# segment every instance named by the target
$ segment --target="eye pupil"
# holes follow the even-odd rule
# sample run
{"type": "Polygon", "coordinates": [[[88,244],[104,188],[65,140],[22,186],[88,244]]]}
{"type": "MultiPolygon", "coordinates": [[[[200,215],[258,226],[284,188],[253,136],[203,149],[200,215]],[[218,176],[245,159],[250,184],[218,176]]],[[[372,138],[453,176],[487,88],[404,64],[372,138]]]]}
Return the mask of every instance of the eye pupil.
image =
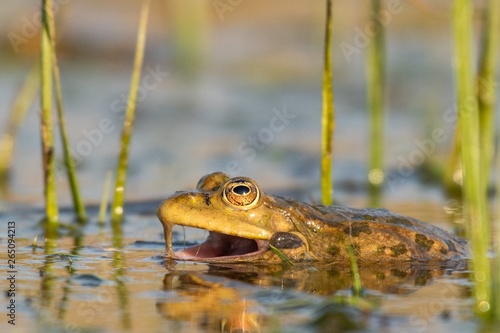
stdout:
{"type": "Polygon", "coordinates": [[[233,188],[233,192],[239,195],[244,195],[249,193],[250,192],[250,188],[247,186],[243,185],[239,185],[233,188]]]}

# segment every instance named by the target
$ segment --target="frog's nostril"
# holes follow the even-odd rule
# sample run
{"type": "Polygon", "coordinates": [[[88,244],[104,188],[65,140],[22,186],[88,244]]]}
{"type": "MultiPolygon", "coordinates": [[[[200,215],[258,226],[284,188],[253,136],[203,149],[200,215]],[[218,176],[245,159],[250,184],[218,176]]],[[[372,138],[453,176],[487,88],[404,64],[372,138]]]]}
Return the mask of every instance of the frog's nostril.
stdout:
{"type": "Polygon", "coordinates": [[[210,198],[209,194],[205,194],[204,197],[204,201],[207,206],[210,206],[211,205],[210,198]]]}

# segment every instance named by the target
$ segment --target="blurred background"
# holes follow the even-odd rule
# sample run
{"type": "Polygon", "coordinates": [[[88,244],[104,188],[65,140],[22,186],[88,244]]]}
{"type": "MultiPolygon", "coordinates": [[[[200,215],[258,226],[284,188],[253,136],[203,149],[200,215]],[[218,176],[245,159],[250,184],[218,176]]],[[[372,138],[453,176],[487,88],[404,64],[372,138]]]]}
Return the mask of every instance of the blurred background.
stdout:
{"type": "MultiPolygon", "coordinates": [[[[268,1],[190,0],[153,0],[130,157],[126,197],[130,201],[163,198],[177,190],[194,188],[201,175],[216,171],[253,177],[266,192],[283,194],[307,201],[319,202],[320,124],[325,12],[325,1],[282,0],[268,1]]],[[[384,20],[387,31],[387,84],[384,156],[387,174],[383,205],[410,214],[412,202],[429,203],[441,213],[448,204],[439,187],[427,184],[418,169],[433,160],[446,160],[453,139],[455,103],[453,95],[451,13],[449,1],[395,1],[388,1],[384,20]],[[432,141],[435,129],[442,131],[439,142],[432,141]]],[[[56,5],[57,45],[67,125],[73,154],[77,162],[79,181],[85,203],[99,202],[106,173],[115,169],[123,118],[129,88],[141,2],[129,0],[54,0],[56,5]]],[[[334,196],[339,203],[363,207],[367,202],[368,123],[366,101],[366,47],[370,41],[370,6],[369,1],[334,1],[333,54],[336,122],[334,144],[334,196]]],[[[30,69],[38,60],[40,23],[39,1],[18,0],[2,4],[0,27],[3,36],[0,53],[0,125],[6,124],[13,101],[30,69]]],[[[3,204],[19,202],[43,206],[43,189],[39,123],[40,103],[37,97],[18,133],[10,177],[10,191],[3,204]]],[[[58,185],[61,205],[71,205],[66,176],[59,170],[58,185]]],[[[420,204],[413,214],[425,220],[427,211],[420,204]]],[[[57,159],[62,164],[62,150],[58,144],[57,159]]]]}

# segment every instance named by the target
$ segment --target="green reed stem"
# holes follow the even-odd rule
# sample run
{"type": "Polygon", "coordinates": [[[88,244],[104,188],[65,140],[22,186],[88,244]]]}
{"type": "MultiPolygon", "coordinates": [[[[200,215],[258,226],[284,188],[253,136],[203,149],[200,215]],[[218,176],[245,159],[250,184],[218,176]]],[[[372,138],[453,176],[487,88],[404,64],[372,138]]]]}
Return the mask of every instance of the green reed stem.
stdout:
{"type": "Polygon", "coordinates": [[[114,198],[112,206],[112,223],[115,230],[117,230],[123,216],[124,193],[126,182],[129,145],[135,116],[136,104],[136,100],[144,54],[148,17],[150,4],[150,0],[144,0],[142,7],[138,32],[135,57],[129,95],[125,117],[124,126],[121,139],[121,149],[118,161],[114,193],[114,198]]]}
{"type": "Polygon", "coordinates": [[[206,50],[204,40],[206,40],[206,34],[210,27],[211,22],[210,11],[210,2],[204,1],[197,1],[194,5],[193,1],[177,0],[166,2],[167,10],[172,14],[170,17],[169,27],[173,36],[172,41],[174,43],[173,52],[174,50],[173,58],[176,70],[181,71],[183,77],[190,79],[195,78],[197,73],[200,73],[200,68],[206,58],[206,50]]]}
{"type": "MultiPolygon", "coordinates": [[[[493,317],[496,321],[500,321],[500,197],[499,193],[500,189],[500,177],[498,177],[496,186],[497,196],[497,201],[496,205],[497,209],[497,215],[494,223],[493,234],[493,239],[494,249],[495,256],[493,260],[492,275],[492,305],[493,317]]],[[[500,154],[497,154],[497,160],[496,158],[497,166],[498,170],[500,171],[500,154]]]]}
{"type": "MultiPolygon", "coordinates": [[[[482,172],[485,176],[484,187],[488,186],[488,177],[491,173],[491,167],[494,154],[495,131],[494,120],[494,108],[496,104],[495,83],[495,73],[497,73],[498,57],[498,50],[500,46],[500,0],[489,0],[485,12],[486,23],[483,36],[482,45],[482,50],[480,58],[478,92],[479,114],[482,155],[482,163],[483,168],[482,172]]],[[[497,321],[500,320],[500,221],[497,215],[495,226],[493,230],[496,257],[493,261],[492,286],[492,315],[497,321]]],[[[500,178],[497,185],[497,194],[500,190],[500,178]]],[[[498,160],[498,165],[500,165],[500,156],[498,160]]]]}
{"type": "Polygon", "coordinates": [[[323,79],[323,92],[322,115],[322,130],[321,153],[321,185],[322,203],[325,205],[331,205],[333,201],[332,168],[333,139],[334,123],[333,81],[332,72],[332,53],[331,49],[332,41],[332,0],[327,0],[325,32],[324,62],[323,79]]]}
{"type": "Polygon", "coordinates": [[[361,297],[362,293],[362,286],[357,263],[352,244],[349,244],[345,246],[348,253],[351,266],[352,276],[353,274],[353,293],[355,297],[361,297]]]}
{"type": "Polygon", "coordinates": [[[53,0],[42,0],[42,20],[41,43],[41,133],[45,191],[46,219],[46,227],[47,231],[53,232],[57,226],[58,220],[58,210],[55,177],[54,147],[53,132],[52,109],[52,56],[50,22],[49,16],[53,16],[53,0]]]}
{"type": "Polygon", "coordinates": [[[485,184],[485,188],[487,188],[494,154],[495,116],[494,118],[495,92],[495,75],[497,70],[498,58],[497,60],[500,36],[500,0],[489,0],[484,12],[485,24],[483,32],[479,67],[477,92],[479,109],[480,142],[481,146],[482,162],[482,173],[485,184]]]}
{"type": "Polygon", "coordinates": [[[29,72],[18,94],[15,99],[8,119],[5,128],[4,132],[0,137],[0,190],[5,193],[7,192],[7,184],[8,172],[12,163],[14,146],[18,130],[35,98],[38,92],[40,81],[39,63],[36,63],[29,72]]]}
{"type": "Polygon", "coordinates": [[[70,186],[74,206],[78,221],[83,222],[86,218],[85,208],[81,198],[74,164],[70,151],[70,147],[66,129],[66,125],[63,108],[62,92],[60,78],[60,73],[57,60],[56,48],[55,25],[53,14],[48,17],[51,32],[52,66],[56,96],[56,107],[63,150],[64,160],[70,186]]]}
{"type": "Polygon", "coordinates": [[[452,146],[450,154],[443,178],[443,183],[448,196],[455,197],[460,197],[462,193],[462,189],[454,179],[454,175],[457,170],[460,166],[461,144],[461,137],[460,122],[458,121],[456,125],[452,146]]]}
{"type": "Polygon", "coordinates": [[[99,212],[98,219],[98,223],[103,226],[105,222],[108,203],[109,192],[111,184],[112,176],[112,172],[110,171],[106,173],[105,183],[103,189],[102,195],[99,212]]]}
{"type": "Polygon", "coordinates": [[[474,288],[475,306],[476,311],[482,318],[489,318],[491,311],[490,285],[491,269],[487,253],[489,245],[489,232],[490,228],[486,198],[486,190],[481,173],[482,169],[481,162],[479,129],[479,118],[475,87],[473,81],[471,52],[472,38],[472,5],[470,0],[454,0],[453,25],[455,41],[455,57],[459,119],[461,132],[461,150],[463,174],[464,203],[466,210],[466,216],[468,223],[468,232],[471,243],[474,288]]]}
{"type": "Polygon", "coordinates": [[[380,200],[381,191],[384,179],[383,162],[383,120],[385,85],[385,60],[384,44],[385,38],[384,28],[379,19],[379,15],[382,10],[381,0],[372,0],[371,5],[371,12],[374,17],[372,18],[376,31],[372,41],[368,44],[367,71],[367,82],[368,104],[370,123],[370,146],[369,169],[368,179],[369,181],[370,206],[380,206],[380,200]]]}
{"type": "Polygon", "coordinates": [[[270,244],[269,245],[269,246],[274,253],[282,260],[283,264],[292,266],[293,265],[294,265],[283,252],[274,246],[270,244]]]}

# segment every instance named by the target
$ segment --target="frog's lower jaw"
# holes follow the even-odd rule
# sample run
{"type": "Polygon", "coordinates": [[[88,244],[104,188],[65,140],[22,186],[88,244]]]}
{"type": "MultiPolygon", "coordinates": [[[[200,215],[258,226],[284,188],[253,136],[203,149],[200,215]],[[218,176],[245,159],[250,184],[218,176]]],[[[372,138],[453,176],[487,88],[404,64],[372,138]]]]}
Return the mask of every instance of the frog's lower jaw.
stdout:
{"type": "Polygon", "coordinates": [[[269,249],[268,241],[251,239],[234,236],[211,231],[206,241],[200,244],[183,249],[174,253],[174,259],[187,260],[214,261],[224,261],[228,260],[233,261],[243,261],[265,253],[269,249]]]}

